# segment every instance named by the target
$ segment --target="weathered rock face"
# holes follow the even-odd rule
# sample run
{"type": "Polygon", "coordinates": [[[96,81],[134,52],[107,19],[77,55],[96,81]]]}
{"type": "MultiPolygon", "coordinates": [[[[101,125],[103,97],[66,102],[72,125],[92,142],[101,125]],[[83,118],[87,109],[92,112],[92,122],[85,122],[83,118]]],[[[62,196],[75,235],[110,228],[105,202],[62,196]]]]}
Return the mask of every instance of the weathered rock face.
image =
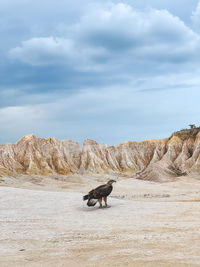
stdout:
{"type": "Polygon", "coordinates": [[[125,142],[115,146],[110,146],[103,144],[99,144],[92,140],[85,140],[83,146],[74,141],[61,141],[54,138],[43,139],[37,138],[33,135],[28,135],[22,138],[15,144],[10,144],[0,145],[0,175],[34,174],[47,175],[51,174],[92,173],[110,173],[118,175],[124,175],[141,179],[157,181],[164,181],[172,179],[185,173],[200,173],[200,133],[192,134],[181,136],[183,135],[175,133],[169,138],[158,140],[150,140],[142,142],[125,142]]]}

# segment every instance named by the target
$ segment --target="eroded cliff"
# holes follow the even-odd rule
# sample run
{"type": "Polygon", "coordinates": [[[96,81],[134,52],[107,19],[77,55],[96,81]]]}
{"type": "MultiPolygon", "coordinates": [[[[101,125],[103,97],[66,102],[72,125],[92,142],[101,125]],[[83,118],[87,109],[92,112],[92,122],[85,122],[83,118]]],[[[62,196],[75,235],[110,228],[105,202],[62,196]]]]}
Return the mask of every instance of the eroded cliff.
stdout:
{"type": "Polygon", "coordinates": [[[141,142],[125,142],[115,146],[110,146],[103,144],[99,144],[92,140],[85,140],[82,147],[79,143],[70,140],[66,141],[61,141],[55,138],[37,138],[33,135],[28,135],[22,138],[15,144],[10,144],[0,145],[0,176],[4,175],[31,174],[47,175],[52,174],[90,173],[110,173],[118,175],[124,175],[140,179],[156,181],[167,181],[186,174],[193,173],[200,173],[200,133],[189,132],[179,132],[175,133],[169,138],[158,140],[149,140],[141,142]]]}

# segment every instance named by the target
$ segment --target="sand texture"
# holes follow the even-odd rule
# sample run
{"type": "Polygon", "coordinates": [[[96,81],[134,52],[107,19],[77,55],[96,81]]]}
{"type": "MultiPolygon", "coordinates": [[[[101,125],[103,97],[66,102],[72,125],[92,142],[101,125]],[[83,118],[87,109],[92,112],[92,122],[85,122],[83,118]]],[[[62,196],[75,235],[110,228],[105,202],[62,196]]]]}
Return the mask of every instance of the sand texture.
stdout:
{"type": "Polygon", "coordinates": [[[23,176],[16,178],[5,177],[1,182],[0,193],[0,267],[33,266],[134,266],[200,266],[200,232],[199,228],[200,200],[200,183],[198,179],[190,177],[185,177],[175,182],[158,184],[153,182],[132,179],[118,178],[111,196],[108,200],[109,208],[87,207],[86,203],[82,201],[82,196],[90,189],[106,181],[109,177],[102,178],[100,175],[95,177],[71,176],[55,177],[23,176]]]}

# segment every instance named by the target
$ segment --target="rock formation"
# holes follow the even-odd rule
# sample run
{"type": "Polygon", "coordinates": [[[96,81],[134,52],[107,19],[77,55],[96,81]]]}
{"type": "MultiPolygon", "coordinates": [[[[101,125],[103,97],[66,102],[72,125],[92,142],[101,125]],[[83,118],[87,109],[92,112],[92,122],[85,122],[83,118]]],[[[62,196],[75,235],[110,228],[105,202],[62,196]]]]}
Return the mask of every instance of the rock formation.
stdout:
{"type": "Polygon", "coordinates": [[[125,142],[115,146],[110,146],[103,144],[99,144],[92,140],[85,140],[82,147],[79,143],[70,140],[66,141],[61,141],[55,138],[37,138],[33,135],[28,135],[22,138],[15,144],[10,144],[0,145],[0,176],[6,175],[13,176],[20,174],[36,174],[40,175],[59,174],[64,175],[76,173],[82,174],[91,173],[108,173],[116,175],[123,175],[129,177],[134,177],[141,179],[155,181],[167,181],[186,174],[193,173],[200,173],[200,132],[196,130],[191,130],[176,132],[171,137],[159,140],[149,140],[141,142],[125,142]]]}

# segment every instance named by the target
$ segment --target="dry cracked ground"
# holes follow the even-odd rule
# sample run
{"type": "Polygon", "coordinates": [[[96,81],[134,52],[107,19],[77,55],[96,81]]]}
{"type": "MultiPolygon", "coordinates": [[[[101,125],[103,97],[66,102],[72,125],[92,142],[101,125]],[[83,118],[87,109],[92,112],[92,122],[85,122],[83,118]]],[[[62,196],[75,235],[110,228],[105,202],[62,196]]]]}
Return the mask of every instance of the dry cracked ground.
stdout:
{"type": "Polygon", "coordinates": [[[87,207],[86,203],[82,201],[82,196],[90,189],[109,180],[110,176],[101,177],[100,175],[92,176],[53,176],[49,177],[35,176],[20,176],[16,178],[4,177],[0,178],[0,267],[26,266],[132,266],[200,266],[200,180],[196,177],[185,177],[169,183],[157,183],[119,177],[109,200],[110,208],[87,207]]]}

